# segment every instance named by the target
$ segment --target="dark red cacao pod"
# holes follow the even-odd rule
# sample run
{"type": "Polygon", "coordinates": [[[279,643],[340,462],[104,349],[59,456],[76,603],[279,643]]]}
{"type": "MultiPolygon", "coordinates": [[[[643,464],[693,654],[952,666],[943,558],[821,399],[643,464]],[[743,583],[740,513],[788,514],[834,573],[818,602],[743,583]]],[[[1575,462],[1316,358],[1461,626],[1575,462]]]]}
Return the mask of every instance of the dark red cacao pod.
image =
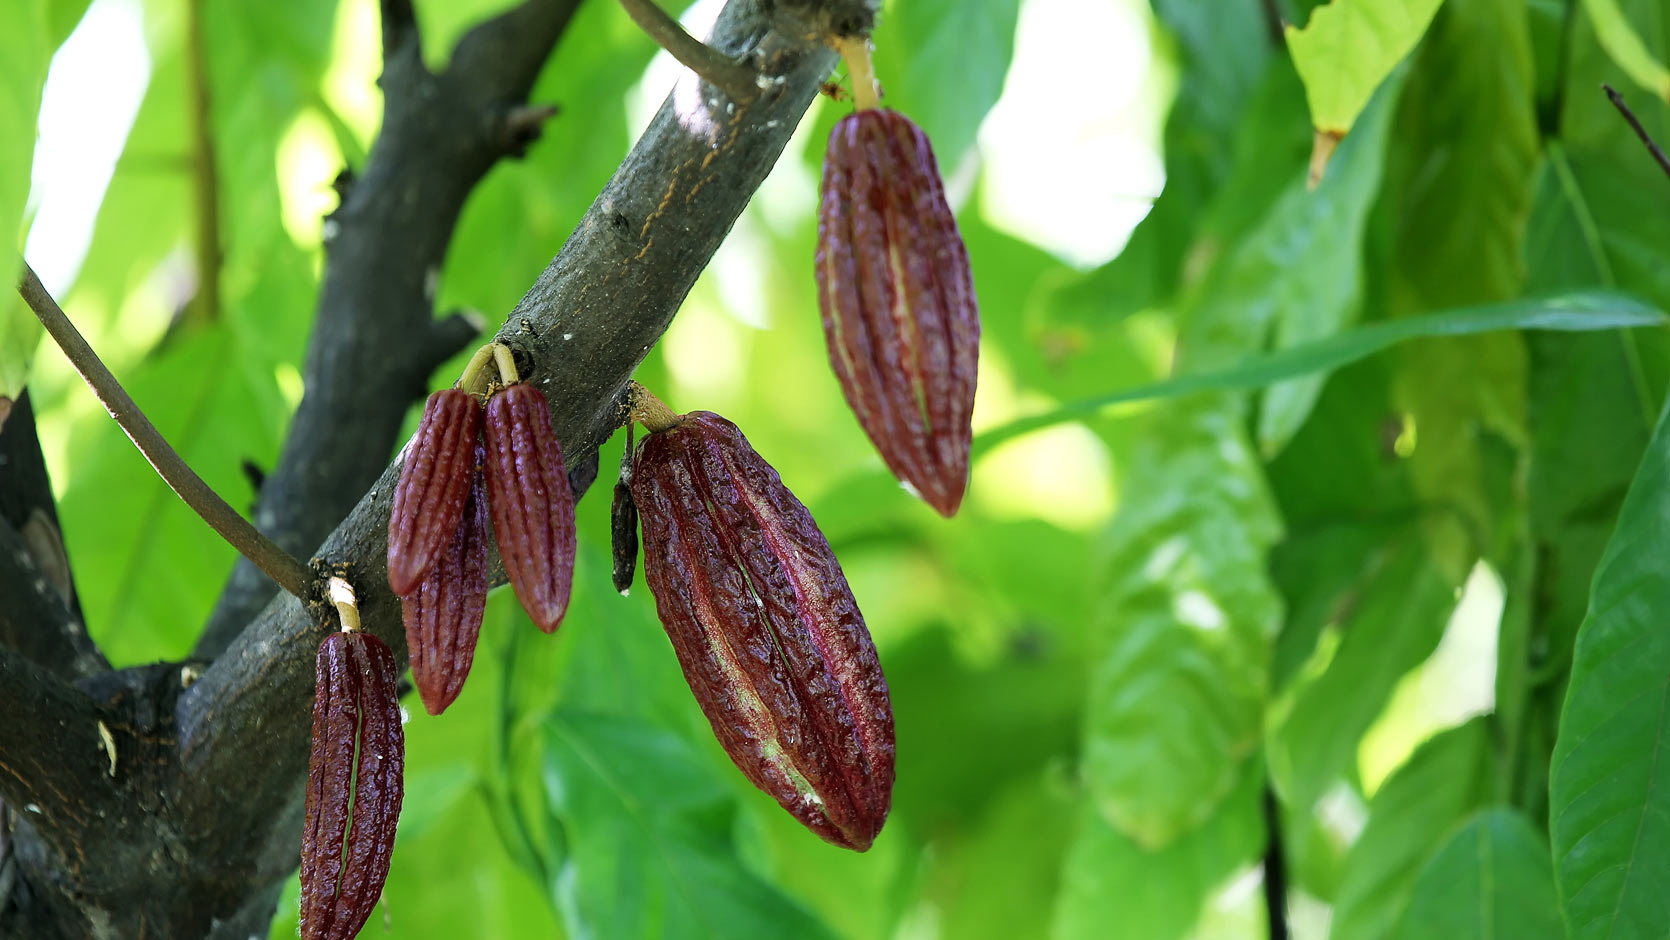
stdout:
{"type": "Polygon", "coordinates": [[[388,572],[390,588],[397,596],[411,593],[456,532],[471,485],[482,424],[482,407],[473,395],[457,388],[434,392],[426,403],[423,418],[409,445],[395,492],[389,525],[388,572]]]}
{"type": "Polygon", "coordinates": [[[319,648],[300,878],[300,928],[304,940],[343,940],[355,936],[379,901],[390,863],[403,793],[404,736],[396,690],[397,674],[393,655],[383,643],[367,633],[336,633],[328,635],[319,648]]]}
{"type": "MultiPolygon", "coordinates": [[[[476,470],[459,527],[451,541],[413,592],[402,597],[402,608],[414,683],[429,714],[439,715],[457,698],[471,667],[484,612],[489,583],[488,558],[490,534],[486,493],[480,469],[476,470]]],[[[478,463],[484,449],[477,445],[478,463]]]]}
{"type": "Polygon", "coordinates": [[[546,633],[554,632],[565,614],[571,591],[576,544],[574,499],[560,446],[553,431],[546,396],[532,386],[518,383],[506,387],[488,400],[485,427],[485,470],[493,529],[509,581],[531,620],[546,633]]]}
{"type": "Polygon", "coordinates": [[[811,830],[832,843],[861,851],[869,847],[889,813],[895,761],[894,725],[886,682],[865,623],[836,558],[808,512],[732,423],[709,412],[692,412],[678,426],[647,436],[632,472],[631,491],[643,524],[644,574],[687,681],[723,747],[741,771],[811,830]]]}
{"type": "Polygon", "coordinates": [[[831,363],[849,404],[890,469],[944,516],[953,516],[961,504],[968,477],[980,326],[968,256],[947,200],[927,135],[905,117],[889,109],[866,109],[841,119],[831,134],[824,162],[816,267],[820,307],[831,363]]]}

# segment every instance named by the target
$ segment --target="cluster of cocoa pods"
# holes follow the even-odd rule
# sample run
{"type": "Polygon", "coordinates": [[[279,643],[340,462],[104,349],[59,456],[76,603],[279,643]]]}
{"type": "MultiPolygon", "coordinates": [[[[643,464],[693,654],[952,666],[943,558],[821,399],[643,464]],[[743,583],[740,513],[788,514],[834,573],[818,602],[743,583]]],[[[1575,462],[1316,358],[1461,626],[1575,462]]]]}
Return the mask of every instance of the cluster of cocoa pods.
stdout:
{"type": "MultiPolygon", "coordinates": [[[[896,756],[889,692],[873,642],[839,563],[813,518],[735,425],[710,411],[676,414],[633,382],[627,444],[611,509],[614,584],[624,595],[632,582],[641,526],[645,578],[686,680],[721,745],[742,773],[812,831],[834,844],[861,851],[870,847],[889,813],[896,756]],[[643,423],[649,434],[635,445],[632,424],[643,423]]],[[[968,262],[926,135],[905,117],[877,106],[866,39],[832,40],[850,65],[859,109],[836,125],[825,160],[816,262],[820,304],[831,362],[848,402],[893,474],[946,517],[958,511],[967,483],[980,322],[968,262]]],[[[545,395],[519,379],[511,350],[495,342],[477,352],[457,386],[431,395],[405,456],[390,516],[387,575],[401,601],[414,683],[428,711],[439,715],[458,697],[473,661],[490,582],[489,539],[494,541],[517,597],[539,629],[554,633],[568,608],[576,549],[574,498],[545,395]]],[[[359,630],[346,583],[342,630],[320,644],[302,864],[302,935],[306,938],[351,938],[374,909],[388,870],[402,793],[403,742],[394,655],[379,640],[359,630]]]]}

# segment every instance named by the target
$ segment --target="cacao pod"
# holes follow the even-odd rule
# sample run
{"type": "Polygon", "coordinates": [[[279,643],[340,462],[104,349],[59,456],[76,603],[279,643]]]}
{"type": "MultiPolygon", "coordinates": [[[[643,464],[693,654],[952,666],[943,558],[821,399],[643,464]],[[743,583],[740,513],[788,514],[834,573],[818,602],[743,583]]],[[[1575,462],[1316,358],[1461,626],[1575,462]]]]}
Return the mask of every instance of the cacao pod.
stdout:
{"type": "MultiPolygon", "coordinates": [[[[440,715],[458,696],[470,669],[483,618],[489,583],[488,559],[489,543],[488,500],[478,465],[459,527],[453,538],[414,591],[401,599],[414,683],[429,714],[440,715]]],[[[477,465],[485,448],[477,444],[477,465]]]]}
{"type": "Polygon", "coordinates": [[[493,529],[509,581],[531,620],[546,633],[555,632],[564,615],[570,597],[576,548],[575,508],[561,448],[552,428],[546,396],[528,384],[511,384],[488,399],[485,426],[485,471],[493,529]]]}
{"type": "Polygon", "coordinates": [[[451,543],[458,527],[471,484],[482,423],[482,407],[472,394],[456,388],[434,392],[427,400],[423,417],[409,446],[394,495],[389,525],[388,575],[391,591],[403,596],[412,592],[443,549],[451,543]]]}
{"type": "Polygon", "coordinates": [[[343,940],[355,936],[379,900],[389,867],[403,792],[404,737],[396,688],[397,675],[392,651],[375,637],[358,631],[328,634],[319,649],[300,876],[300,928],[304,940],[343,940]]]}
{"type": "Polygon", "coordinates": [[[824,162],[816,264],[820,309],[831,362],[849,406],[891,470],[944,516],[958,510],[967,484],[980,326],[968,256],[945,194],[928,137],[907,118],[889,109],[863,109],[840,120],[831,134],[824,162]]]}
{"type": "Polygon", "coordinates": [[[810,829],[832,843],[861,851],[869,847],[889,812],[894,772],[894,725],[886,682],[863,618],[835,556],[811,516],[731,422],[708,412],[691,412],[677,426],[647,436],[632,472],[631,491],[643,524],[644,575],[689,685],[723,747],[741,771],[810,829]]]}

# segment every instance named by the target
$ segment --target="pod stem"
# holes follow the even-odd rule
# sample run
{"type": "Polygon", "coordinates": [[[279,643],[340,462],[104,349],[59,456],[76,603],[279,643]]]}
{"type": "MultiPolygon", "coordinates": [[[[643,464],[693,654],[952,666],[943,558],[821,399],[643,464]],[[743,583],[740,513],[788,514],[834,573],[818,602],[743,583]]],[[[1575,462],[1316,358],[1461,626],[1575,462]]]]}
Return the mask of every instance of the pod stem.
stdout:
{"type": "Polygon", "coordinates": [[[500,343],[491,344],[492,354],[500,376],[501,384],[506,386],[518,383],[521,380],[510,348],[500,343]]]}
{"type": "Polygon", "coordinates": [[[629,400],[629,420],[643,423],[650,433],[665,431],[682,423],[684,419],[635,380],[630,383],[629,400]]]}
{"type": "Polygon", "coordinates": [[[357,599],[353,587],[341,576],[333,576],[328,579],[328,592],[332,603],[337,609],[341,624],[342,632],[357,632],[361,630],[361,623],[357,606],[357,599]]]}
{"type": "Polygon", "coordinates": [[[481,394],[485,392],[481,378],[486,366],[494,357],[494,347],[500,345],[496,343],[489,343],[477,349],[467,364],[462,373],[456,387],[475,394],[481,394]]]}
{"type": "Polygon", "coordinates": [[[880,108],[880,92],[874,76],[870,42],[866,36],[848,36],[835,39],[832,44],[846,63],[852,83],[855,105],[859,111],[880,108]]]}

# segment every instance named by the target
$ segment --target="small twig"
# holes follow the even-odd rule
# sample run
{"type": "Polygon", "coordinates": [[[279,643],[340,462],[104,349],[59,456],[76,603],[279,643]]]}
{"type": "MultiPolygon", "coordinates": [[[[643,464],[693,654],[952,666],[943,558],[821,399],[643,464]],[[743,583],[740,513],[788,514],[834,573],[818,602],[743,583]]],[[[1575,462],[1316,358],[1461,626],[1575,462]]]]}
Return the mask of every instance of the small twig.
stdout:
{"type": "Polygon", "coordinates": [[[741,62],[695,38],[653,0],[620,0],[621,5],[640,28],[678,61],[737,101],[746,101],[758,94],[758,85],[755,71],[741,62]]]}
{"type": "Polygon", "coordinates": [[[1603,83],[1602,87],[1613,104],[1633,129],[1666,175],[1670,177],[1670,158],[1652,139],[1637,118],[1627,106],[1619,93],[1608,84],[1603,83]]]}
{"type": "Polygon", "coordinates": [[[1280,814],[1276,797],[1272,788],[1267,783],[1263,795],[1263,811],[1267,832],[1267,843],[1263,866],[1263,887],[1267,910],[1268,940],[1288,940],[1290,935],[1287,919],[1286,902],[1286,864],[1282,847],[1280,814]]]}
{"type": "Polygon", "coordinates": [[[204,0],[191,0],[188,11],[188,51],[192,104],[192,156],[197,222],[197,243],[196,248],[198,283],[196,314],[200,322],[216,322],[220,315],[220,276],[223,258],[219,217],[219,182],[211,122],[211,110],[203,8],[204,0]]]}
{"type": "Polygon", "coordinates": [[[44,287],[31,267],[25,264],[18,288],[22,297],[120,427],[174,492],[224,539],[286,591],[305,600],[311,575],[306,567],[257,530],[212,489],[175,452],[105,366],[44,287]]]}

